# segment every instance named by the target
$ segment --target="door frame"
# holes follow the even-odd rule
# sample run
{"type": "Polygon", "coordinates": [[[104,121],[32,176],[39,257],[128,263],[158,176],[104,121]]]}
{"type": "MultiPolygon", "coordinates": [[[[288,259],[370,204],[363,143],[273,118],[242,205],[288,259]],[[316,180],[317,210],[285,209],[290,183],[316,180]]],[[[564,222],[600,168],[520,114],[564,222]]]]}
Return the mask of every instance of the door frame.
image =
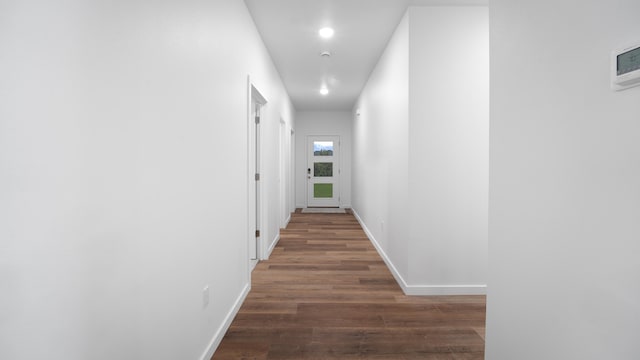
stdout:
{"type": "Polygon", "coordinates": [[[287,200],[288,196],[286,189],[287,189],[289,180],[288,177],[288,171],[289,165],[287,159],[287,141],[289,138],[286,134],[287,127],[285,122],[281,115],[279,126],[279,186],[279,215],[278,213],[279,227],[282,229],[286,228],[288,220],[288,204],[287,200]]]}
{"type": "Polygon", "coordinates": [[[262,189],[262,181],[256,179],[256,174],[262,174],[261,154],[263,150],[262,142],[260,141],[262,136],[261,125],[256,123],[253,113],[253,105],[258,103],[260,116],[262,118],[260,122],[264,123],[263,115],[267,101],[252,81],[249,75],[247,81],[247,179],[247,247],[247,257],[249,265],[249,274],[260,260],[264,259],[264,244],[265,214],[264,210],[265,198],[262,189]],[[256,236],[256,231],[261,231],[260,236],[256,236]]]}

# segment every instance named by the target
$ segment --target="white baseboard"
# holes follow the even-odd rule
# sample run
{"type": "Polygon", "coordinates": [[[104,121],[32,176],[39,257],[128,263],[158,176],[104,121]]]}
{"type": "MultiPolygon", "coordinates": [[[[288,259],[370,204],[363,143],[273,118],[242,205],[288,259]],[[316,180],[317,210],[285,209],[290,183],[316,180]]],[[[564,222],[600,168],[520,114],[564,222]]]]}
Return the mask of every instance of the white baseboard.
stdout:
{"type": "Polygon", "coordinates": [[[280,239],[280,233],[278,232],[267,250],[267,253],[265,254],[265,258],[261,259],[262,260],[268,260],[275,247],[279,241],[280,239]]]}
{"type": "Polygon", "coordinates": [[[254,259],[251,259],[249,262],[249,270],[250,272],[254,270],[258,263],[258,260],[254,259]]]}
{"type": "Polygon", "coordinates": [[[210,360],[212,357],[215,351],[220,344],[223,338],[230,326],[234,318],[240,309],[241,306],[245,300],[251,288],[250,283],[244,286],[244,288],[237,299],[227,315],[224,320],[222,324],[218,329],[214,335],[207,349],[202,356],[200,360],[210,360]]]}
{"type": "Polygon", "coordinates": [[[486,285],[409,285],[402,276],[384,250],[380,245],[366,225],[355,209],[352,208],[352,212],[367,236],[378,252],[401,288],[406,295],[420,295],[424,296],[435,295],[486,295],[486,285]]]}
{"type": "Polygon", "coordinates": [[[400,286],[405,294],[407,294],[406,290],[409,286],[406,282],[393,263],[389,258],[386,253],[382,248],[355,209],[351,208],[352,212],[357,220],[360,224],[368,238],[374,246],[381,257],[400,286]]]}
{"type": "Polygon", "coordinates": [[[406,295],[430,296],[441,295],[486,295],[486,285],[410,285],[405,289],[403,289],[406,295]]]}

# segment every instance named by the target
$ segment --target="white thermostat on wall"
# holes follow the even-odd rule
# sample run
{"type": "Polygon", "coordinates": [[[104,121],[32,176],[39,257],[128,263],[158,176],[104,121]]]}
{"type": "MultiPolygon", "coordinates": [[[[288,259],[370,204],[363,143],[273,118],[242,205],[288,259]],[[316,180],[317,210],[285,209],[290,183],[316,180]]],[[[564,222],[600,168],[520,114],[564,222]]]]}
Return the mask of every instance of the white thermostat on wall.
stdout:
{"type": "Polygon", "coordinates": [[[613,52],[611,60],[612,82],[612,89],[617,91],[640,85],[640,43],[633,46],[627,47],[613,52]]]}

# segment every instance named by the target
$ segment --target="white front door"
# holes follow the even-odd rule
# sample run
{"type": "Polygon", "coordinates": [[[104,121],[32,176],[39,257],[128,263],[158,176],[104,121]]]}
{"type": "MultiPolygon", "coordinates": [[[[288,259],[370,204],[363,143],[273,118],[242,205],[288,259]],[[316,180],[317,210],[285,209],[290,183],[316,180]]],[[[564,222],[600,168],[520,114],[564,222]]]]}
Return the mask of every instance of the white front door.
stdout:
{"type": "Polygon", "coordinates": [[[308,136],[308,149],[307,178],[308,182],[307,187],[307,207],[339,207],[340,203],[339,180],[340,176],[339,155],[340,142],[338,136],[308,136]]]}

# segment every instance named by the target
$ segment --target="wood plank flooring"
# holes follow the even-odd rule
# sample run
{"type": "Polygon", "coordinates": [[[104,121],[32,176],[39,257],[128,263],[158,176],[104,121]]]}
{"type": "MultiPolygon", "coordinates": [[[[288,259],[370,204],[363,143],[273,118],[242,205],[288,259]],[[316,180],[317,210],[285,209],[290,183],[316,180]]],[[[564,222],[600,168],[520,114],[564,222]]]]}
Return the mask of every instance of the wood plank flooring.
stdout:
{"type": "Polygon", "coordinates": [[[268,261],[259,263],[253,273],[252,289],[212,359],[218,360],[233,359],[368,359],[389,360],[430,359],[479,360],[484,358],[485,296],[457,296],[439,297],[405,296],[352,214],[307,214],[295,213],[287,229],[281,231],[281,238],[268,261]]]}

